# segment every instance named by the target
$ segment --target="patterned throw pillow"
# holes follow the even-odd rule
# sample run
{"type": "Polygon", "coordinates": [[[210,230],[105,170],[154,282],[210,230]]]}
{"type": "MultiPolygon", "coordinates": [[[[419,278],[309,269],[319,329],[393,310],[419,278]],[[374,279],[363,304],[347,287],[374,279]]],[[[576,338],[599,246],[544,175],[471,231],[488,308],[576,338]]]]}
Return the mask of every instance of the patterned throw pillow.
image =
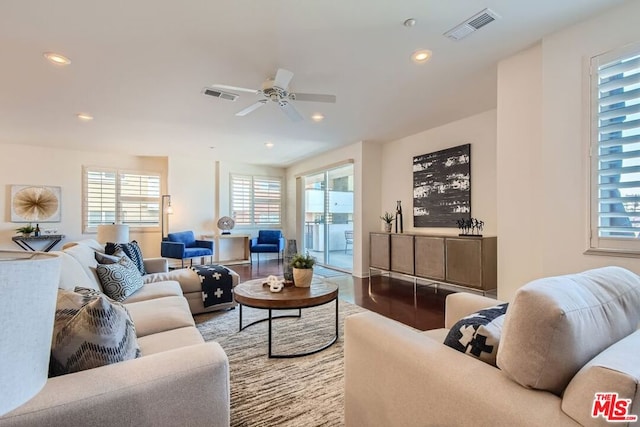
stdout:
{"type": "Polygon", "coordinates": [[[103,289],[106,295],[115,300],[120,302],[124,300],[142,287],[144,283],[141,275],[133,262],[124,254],[117,263],[111,264],[98,264],[96,271],[100,280],[103,289]]]}
{"type": "Polygon", "coordinates": [[[109,255],[99,252],[95,251],[94,256],[96,260],[99,264],[113,264],[118,262],[120,258],[121,257],[114,254],[115,255],[109,255]]]}
{"type": "Polygon", "coordinates": [[[107,243],[105,247],[105,253],[108,255],[114,255],[117,250],[120,249],[133,261],[138,269],[142,275],[146,275],[142,253],[137,241],[134,240],[130,243],[107,243]]]}
{"type": "Polygon", "coordinates": [[[502,304],[479,311],[461,319],[451,328],[445,339],[444,344],[464,353],[468,354],[496,367],[496,357],[503,324],[508,305],[508,303],[502,304]]]}
{"type": "Polygon", "coordinates": [[[59,289],[57,301],[50,364],[50,376],[56,376],[80,371],[136,358],[141,355],[136,338],[135,327],[127,310],[122,304],[112,301],[103,294],[95,290],[76,287],[75,292],[59,289]]]}

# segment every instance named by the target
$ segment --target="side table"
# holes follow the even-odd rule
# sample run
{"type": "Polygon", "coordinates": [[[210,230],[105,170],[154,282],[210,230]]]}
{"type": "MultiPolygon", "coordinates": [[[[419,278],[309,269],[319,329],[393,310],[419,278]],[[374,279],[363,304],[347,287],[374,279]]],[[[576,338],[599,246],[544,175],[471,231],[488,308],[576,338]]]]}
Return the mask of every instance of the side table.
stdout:
{"type": "Polygon", "coordinates": [[[48,235],[32,236],[28,237],[20,236],[16,236],[12,237],[12,241],[18,245],[22,249],[26,251],[38,251],[34,248],[28,243],[36,241],[51,242],[41,251],[48,252],[58,243],[65,237],[65,235],[59,234],[46,234],[48,235]]]}

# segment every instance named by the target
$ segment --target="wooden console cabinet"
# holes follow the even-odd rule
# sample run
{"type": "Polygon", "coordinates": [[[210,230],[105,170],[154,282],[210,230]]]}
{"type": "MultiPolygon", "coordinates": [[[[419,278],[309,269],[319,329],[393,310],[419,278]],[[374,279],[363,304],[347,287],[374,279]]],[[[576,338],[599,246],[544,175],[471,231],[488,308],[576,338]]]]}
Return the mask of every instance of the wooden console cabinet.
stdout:
{"type": "Polygon", "coordinates": [[[495,289],[497,285],[497,237],[477,237],[426,235],[420,234],[396,234],[375,232],[370,234],[370,264],[371,268],[413,276],[475,289],[484,292],[495,289]]]}

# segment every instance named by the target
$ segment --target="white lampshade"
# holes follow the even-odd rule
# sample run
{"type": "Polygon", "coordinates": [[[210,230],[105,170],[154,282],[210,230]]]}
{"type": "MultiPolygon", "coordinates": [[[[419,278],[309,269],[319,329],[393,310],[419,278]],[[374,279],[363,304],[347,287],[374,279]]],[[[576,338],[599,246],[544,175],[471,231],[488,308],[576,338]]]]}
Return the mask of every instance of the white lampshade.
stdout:
{"type": "Polygon", "coordinates": [[[97,239],[99,243],[104,244],[108,242],[115,243],[129,243],[129,226],[120,224],[109,224],[107,225],[98,225],[97,230],[97,239]]]}
{"type": "Polygon", "coordinates": [[[50,253],[15,251],[0,251],[0,326],[0,416],[23,404],[39,392],[47,381],[57,294],[61,264],[61,256],[50,253]]]}

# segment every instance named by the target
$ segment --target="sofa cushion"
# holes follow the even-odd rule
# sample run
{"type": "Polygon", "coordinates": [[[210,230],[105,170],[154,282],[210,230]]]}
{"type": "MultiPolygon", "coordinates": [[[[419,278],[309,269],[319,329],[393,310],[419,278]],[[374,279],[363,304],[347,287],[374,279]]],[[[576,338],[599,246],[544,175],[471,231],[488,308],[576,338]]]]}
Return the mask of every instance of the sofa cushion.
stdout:
{"type": "Polygon", "coordinates": [[[171,280],[179,282],[182,289],[183,293],[198,292],[202,292],[202,286],[199,277],[196,272],[189,268],[184,268],[180,269],[177,269],[166,272],[150,274],[144,276],[143,279],[145,283],[152,283],[171,280]]]}
{"type": "Polygon", "coordinates": [[[129,303],[148,300],[170,296],[182,296],[183,294],[179,283],[175,281],[163,281],[149,284],[146,284],[127,298],[125,302],[129,303]]]}
{"type": "Polygon", "coordinates": [[[503,325],[508,304],[504,303],[478,311],[463,318],[454,324],[444,340],[444,344],[461,352],[472,356],[492,365],[496,366],[496,358],[503,325]]]}
{"type": "Polygon", "coordinates": [[[177,348],[203,343],[204,339],[196,327],[190,326],[152,334],[142,337],[138,340],[142,355],[145,356],[170,350],[177,348]]]}
{"type": "Polygon", "coordinates": [[[497,366],[512,379],[525,387],[549,391],[559,396],[576,373],[590,360],[606,348],[635,331],[640,319],[640,277],[633,272],[617,267],[606,267],[577,274],[546,278],[533,281],[518,290],[506,316],[501,343],[498,351],[497,366]]]}
{"type": "Polygon", "coordinates": [[[194,320],[189,309],[188,303],[184,297],[170,296],[156,299],[129,303],[124,302],[136,327],[137,336],[141,337],[156,333],[189,326],[195,326],[194,320]]]}
{"type": "Polygon", "coordinates": [[[111,298],[120,302],[124,300],[142,287],[144,283],[142,277],[133,262],[126,256],[122,256],[117,263],[111,264],[99,264],[96,269],[105,294],[111,298]]]}
{"type": "Polygon", "coordinates": [[[63,252],[73,257],[79,264],[89,279],[95,283],[91,288],[100,289],[100,282],[95,269],[97,267],[98,263],[95,258],[95,253],[96,249],[88,244],[79,242],[63,249],[63,252]]]}
{"type": "Polygon", "coordinates": [[[614,392],[618,394],[617,400],[629,399],[631,403],[628,408],[630,413],[640,416],[640,331],[637,331],[609,347],[589,362],[576,374],[567,387],[563,395],[562,404],[562,410],[568,415],[583,425],[611,425],[603,416],[595,419],[591,418],[595,393],[614,392]]]}
{"type": "Polygon", "coordinates": [[[76,292],[60,289],[58,293],[50,363],[50,375],[55,376],[89,369],[139,357],[140,351],[136,338],[135,328],[127,310],[122,304],[109,300],[106,296],[95,290],[86,288],[76,288],[76,292]]]}
{"type": "Polygon", "coordinates": [[[60,255],[61,261],[61,273],[58,287],[64,289],[72,291],[76,287],[80,287],[89,288],[97,290],[101,290],[99,283],[96,283],[94,274],[85,268],[71,255],[64,251],[55,252],[60,255]]]}
{"type": "Polygon", "coordinates": [[[137,242],[135,240],[130,243],[112,243],[108,242],[105,247],[105,253],[108,255],[114,255],[120,249],[133,261],[139,271],[142,275],[146,274],[144,264],[142,252],[137,242]]]}

